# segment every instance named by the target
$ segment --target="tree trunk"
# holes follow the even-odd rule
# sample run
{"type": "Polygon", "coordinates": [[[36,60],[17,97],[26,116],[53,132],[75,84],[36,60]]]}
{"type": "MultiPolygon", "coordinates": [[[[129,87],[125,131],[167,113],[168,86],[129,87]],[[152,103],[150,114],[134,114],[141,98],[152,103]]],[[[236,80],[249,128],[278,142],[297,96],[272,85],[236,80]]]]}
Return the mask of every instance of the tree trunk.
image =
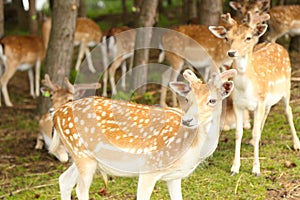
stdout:
{"type": "Polygon", "coordinates": [[[122,12],[123,24],[127,24],[128,20],[128,18],[127,20],[128,16],[126,4],[126,0],[121,0],[122,2],[122,12]]]}
{"type": "Polygon", "coordinates": [[[21,29],[26,30],[28,27],[28,20],[27,13],[24,9],[23,4],[21,0],[13,0],[12,2],[14,7],[15,7],[17,14],[18,21],[18,25],[21,29]]]}
{"type": "Polygon", "coordinates": [[[183,23],[186,24],[194,23],[198,23],[198,13],[197,15],[198,1],[196,0],[184,0],[183,5],[183,23]]]}
{"type": "MultiPolygon", "coordinates": [[[[69,77],[70,71],[72,64],[73,46],[74,34],[76,25],[76,21],[78,5],[79,0],[71,0],[67,1],[53,1],[52,23],[52,27],[45,62],[45,73],[48,73],[53,83],[54,83],[60,86],[63,86],[64,77],[69,77]]],[[[43,99],[41,105],[40,114],[47,112],[50,103],[43,99]]]]}
{"type": "MultiPolygon", "coordinates": [[[[150,1],[148,0],[144,0],[142,4],[141,9],[140,15],[137,22],[137,27],[147,27],[151,27],[155,24],[156,14],[157,9],[159,0],[154,0],[150,1]]],[[[145,85],[147,82],[147,67],[139,67],[135,69],[134,68],[133,73],[132,88],[138,90],[136,90],[137,94],[141,94],[144,93],[146,89],[145,85]]],[[[150,28],[145,31],[145,29],[137,29],[136,39],[135,44],[135,49],[137,49],[137,47],[145,47],[149,46],[150,42],[151,42],[152,32],[151,28],[150,28]]],[[[138,66],[147,64],[148,63],[149,55],[149,49],[138,49],[140,50],[135,50],[134,55],[134,66],[138,66]]]]}
{"type": "Polygon", "coordinates": [[[207,0],[201,0],[200,7],[200,24],[207,25],[216,25],[218,24],[220,15],[223,13],[223,1],[221,0],[213,0],[215,1],[207,0]]]}
{"type": "Polygon", "coordinates": [[[4,35],[4,1],[2,0],[0,0],[0,37],[1,39],[4,35]]]}
{"type": "Polygon", "coordinates": [[[35,4],[35,0],[29,0],[29,31],[31,35],[38,35],[38,28],[37,17],[37,13],[35,4]]]}
{"type": "Polygon", "coordinates": [[[79,0],[79,5],[78,16],[81,17],[86,17],[86,4],[85,0],[79,0]]]}

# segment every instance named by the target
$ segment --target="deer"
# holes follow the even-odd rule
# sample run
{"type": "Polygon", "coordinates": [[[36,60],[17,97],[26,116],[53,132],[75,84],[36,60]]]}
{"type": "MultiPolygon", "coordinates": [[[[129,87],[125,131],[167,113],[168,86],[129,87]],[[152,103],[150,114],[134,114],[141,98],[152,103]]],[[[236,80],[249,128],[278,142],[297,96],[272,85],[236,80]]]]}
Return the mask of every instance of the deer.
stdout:
{"type": "MultiPolygon", "coordinates": [[[[170,80],[175,81],[180,73],[187,59],[189,63],[190,63],[197,68],[205,68],[203,79],[206,80],[210,70],[214,71],[218,71],[218,68],[225,68],[231,65],[232,60],[226,56],[226,52],[229,50],[229,46],[224,40],[217,38],[209,31],[208,26],[202,25],[181,25],[164,34],[162,37],[161,44],[162,52],[159,58],[159,62],[162,62],[165,56],[171,67],[162,75],[162,83],[160,100],[160,104],[162,107],[166,107],[167,84],[170,80]],[[215,68],[210,65],[216,66],[215,68]],[[180,53],[182,55],[176,55],[180,53]]],[[[234,120],[230,120],[235,116],[231,116],[233,111],[227,110],[233,107],[230,105],[226,105],[226,112],[222,112],[222,118],[223,130],[229,130],[235,128],[234,120]]],[[[245,111],[244,118],[244,128],[247,129],[251,128],[249,113],[245,111]]],[[[174,107],[178,106],[175,93],[173,93],[172,98],[173,105],[174,107]]],[[[226,23],[225,19],[220,19],[226,23]]],[[[230,100],[225,102],[231,102],[230,100]]]]}
{"type": "Polygon", "coordinates": [[[255,45],[260,37],[265,33],[268,25],[260,23],[270,18],[268,14],[261,15],[261,18],[253,17],[251,12],[248,11],[245,23],[238,25],[236,21],[232,19],[229,13],[226,16],[232,27],[228,29],[222,26],[210,26],[211,32],[217,37],[222,38],[227,41],[230,47],[227,53],[228,56],[234,58],[233,68],[237,70],[237,74],[233,79],[235,86],[232,95],[234,110],[236,117],[236,125],[235,154],[231,171],[231,175],[239,174],[240,164],[240,152],[243,133],[242,122],[243,124],[243,111],[246,109],[254,112],[254,122],[252,132],[252,143],[254,147],[254,156],[252,172],[256,176],[260,175],[259,146],[262,131],[269,112],[272,106],[283,100],[285,107],[285,112],[289,123],[293,141],[294,149],[298,151],[300,148],[300,143],[294,126],[292,110],[289,104],[290,98],[291,76],[291,65],[289,55],[286,49],[281,45],[274,43],[262,43],[255,45]]]}
{"type": "MultiPolygon", "coordinates": [[[[138,175],[137,200],[149,200],[157,180],[166,180],[171,200],[182,199],[181,188],[181,179],[191,174],[200,163],[214,152],[218,143],[220,116],[222,108],[222,101],[230,94],[234,87],[233,82],[226,80],[236,74],[236,70],[232,69],[220,74],[215,72],[206,85],[189,69],[182,74],[189,84],[182,82],[170,82],[171,87],[190,102],[190,107],[184,112],[177,108],[163,108],[110,99],[97,96],[86,98],[65,104],[52,113],[54,126],[54,138],[60,138],[75,162],[59,177],[59,185],[62,200],[70,200],[72,189],[77,182],[76,193],[79,200],[89,200],[89,190],[95,170],[98,166],[102,174],[131,177],[138,175]]],[[[54,150],[58,147],[54,141],[49,149],[54,150]]]]}
{"type": "MultiPolygon", "coordinates": [[[[43,60],[45,56],[45,47],[42,39],[38,36],[29,36],[13,35],[9,35],[2,38],[0,42],[0,58],[4,67],[4,71],[1,75],[0,80],[1,89],[4,99],[5,105],[8,107],[12,107],[13,105],[10,99],[7,86],[9,81],[17,70],[23,71],[27,71],[28,73],[30,88],[30,92],[31,96],[35,97],[39,96],[40,67],[43,60]]],[[[1,105],[1,93],[0,95],[0,107],[1,105]]]]}
{"type": "Polygon", "coordinates": [[[274,42],[279,38],[284,35],[296,36],[300,34],[300,5],[283,5],[277,6],[270,8],[270,4],[269,0],[253,0],[255,1],[246,2],[240,3],[242,2],[233,2],[235,1],[230,2],[230,6],[235,10],[239,11],[242,16],[245,16],[248,11],[253,14],[259,15],[267,11],[270,16],[270,20],[267,21],[269,27],[269,31],[266,38],[267,41],[274,42]]]}
{"type": "MultiPolygon", "coordinates": [[[[93,73],[96,73],[96,70],[93,64],[89,48],[90,47],[96,46],[101,40],[103,35],[101,30],[97,24],[92,20],[88,18],[80,17],[76,19],[76,26],[74,38],[74,46],[78,46],[79,44],[79,49],[77,58],[75,66],[75,70],[78,71],[80,70],[80,66],[84,55],[84,53],[86,57],[89,70],[93,73]]],[[[50,35],[51,27],[51,21],[53,21],[49,18],[45,18],[43,21],[42,25],[42,29],[45,33],[44,36],[44,40],[46,44],[48,44],[50,35]]]]}
{"type": "Polygon", "coordinates": [[[126,26],[120,27],[115,27],[108,30],[105,34],[107,40],[102,41],[107,43],[107,57],[113,59],[111,63],[107,63],[108,67],[103,74],[103,89],[102,96],[107,97],[107,87],[108,77],[110,82],[112,95],[117,95],[117,89],[115,81],[115,74],[118,68],[121,66],[122,70],[121,87],[125,88],[125,75],[126,69],[126,59],[130,58],[130,65],[129,70],[131,70],[133,62],[133,56],[135,41],[136,31],[126,26]],[[121,33],[123,34],[118,34],[121,33]]]}
{"type": "MultiPolygon", "coordinates": [[[[100,88],[100,83],[88,84],[80,84],[72,85],[67,77],[65,77],[64,81],[66,88],[61,87],[56,84],[52,83],[48,74],[45,74],[45,76],[41,83],[46,87],[41,87],[41,93],[46,97],[51,97],[52,106],[50,110],[57,109],[65,103],[75,100],[75,96],[81,96],[84,92],[84,90],[89,89],[96,89],[100,88]]],[[[52,142],[52,136],[53,124],[51,116],[50,111],[42,115],[39,121],[39,129],[40,131],[37,137],[35,149],[42,149],[45,143],[46,148],[48,149],[52,142]]],[[[57,157],[59,161],[64,162],[68,162],[68,154],[63,144],[59,141],[58,147],[55,151],[51,153],[57,157]]]]}

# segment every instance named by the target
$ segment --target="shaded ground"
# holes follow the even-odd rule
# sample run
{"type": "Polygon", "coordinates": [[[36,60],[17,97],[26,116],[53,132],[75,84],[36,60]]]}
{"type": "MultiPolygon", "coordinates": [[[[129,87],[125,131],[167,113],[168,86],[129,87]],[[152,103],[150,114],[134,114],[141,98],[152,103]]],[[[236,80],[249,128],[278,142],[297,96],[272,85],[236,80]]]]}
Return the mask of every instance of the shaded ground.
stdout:
{"type": "MultiPolygon", "coordinates": [[[[16,194],[30,189],[30,187],[23,188],[18,187],[18,183],[12,183],[11,179],[16,176],[31,176],[41,174],[47,174],[51,177],[56,171],[69,165],[60,163],[53,157],[48,154],[46,150],[34,150],[35,142],[38,131],[37,126],[39,117],[36,111],[38,100],[30,98],[27,80],[27,74],[18,72],[16,76],[12,80],[9,87],[12,101],[16,106],[13,108],[7,108],[3,105],[0,109],[1,116],[0,121],[0,198],[5,199],[16,194]]],[[[279,176],[275,176],[269,175],[265,178],[275,182],[280,186],[277,188],[270,188],[267,192],[267,199],[300,199],[300,180],[292,177],[294,176],[283,173],[279,176]]],[[[292,101],[293,107],[300,107],[300,82],[292,82],[292,101]]],[[[300,77],[300,56],[296,54],[291,54],[293,61],[293,76],[300,77]]],[[[38,185],[33,184],[33,187],[42,188],[47,186],[57,184],[56,179],[52,182],[42,183],[38,185]]],[[[295,168],[300,171],[299,166],[292,162],[286,164],[285,168],[295,168]]],[[[299,109],[294,115],[295,120],[300,118],[300,114],[299,109]]],[[[272,143],[272,140],[264,140],[262,144],[272,143]]],[[[34,193],[32,198],[39,198],[40,194],[34,193]]],[[[226,142],[226,137],[222,135],[221,142],[226,142]]],[[[128,199],[134,199],[131,195],[128,199]]]]}

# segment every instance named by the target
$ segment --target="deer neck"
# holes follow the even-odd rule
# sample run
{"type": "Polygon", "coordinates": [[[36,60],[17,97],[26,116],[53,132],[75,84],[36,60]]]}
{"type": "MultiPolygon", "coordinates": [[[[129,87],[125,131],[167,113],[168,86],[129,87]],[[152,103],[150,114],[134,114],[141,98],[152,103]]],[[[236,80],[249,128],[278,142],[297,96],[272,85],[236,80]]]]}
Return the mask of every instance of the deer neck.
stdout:
{"type": "Polygon", "coordinates": [[[219,104],[217,109],[213,112],[211,117],[208,120],[201,122],[197,130],[198,132],[193,145],[195,145],[198,157],[197,156],[198,162],[201,162],[212,154],[215,150],[217,146],[219,137],[220,125],[220,118],[222,106],[223,105],[219,104]]]}
{"type": "Polygon", "coordinates": [[[244,74],[248,71],[252,69],[248,66],[250,66],[252,61],[251,62],[252,58],[252,51],[250,52],[249,53],[242,56],[241,56],[234,58],[234,67],[237,71],[239,75],[244,74]]]}

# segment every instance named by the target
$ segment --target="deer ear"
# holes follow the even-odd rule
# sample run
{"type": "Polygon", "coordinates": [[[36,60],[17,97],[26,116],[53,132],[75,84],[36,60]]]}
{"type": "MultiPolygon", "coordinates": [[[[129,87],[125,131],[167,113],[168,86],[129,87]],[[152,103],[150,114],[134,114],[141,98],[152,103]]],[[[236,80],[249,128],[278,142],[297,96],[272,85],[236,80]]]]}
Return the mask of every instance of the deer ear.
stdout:
{"type": "Polygon", "coordinates": [[[254,35],[258,37],[260,37],[266,32],[268,25],[266,24],[258,24],[256,27],[254,35]]]}
{"type": "Polygon", "coordinates": [[[184,97],[186,97],[186,96],[191,90],[191,89],[188,84],[187,84],[183,82],[170,82],[169,85],[171,89],[180,95],[184,97]]]}
{"type": "Polygon", "coordinates": [[[209,29],[212,34],[219,38],[225,38],[227,31],[223,26],[209,26],[209,29]]]}
{"type": "Polygon", "coordinates": [[[240,11],[242,7],[242,6],[239,2],[231,1],[230,0],[229,4],[231,8],[237,11],[240,11]]]}
{"type": "Polygon", "coordinates": [[[222,84],[221,91],[221,96],[222,100],[229,96],[233,90],[234,86],[234,85],[232,81],[226,81],[222,84]]]}

